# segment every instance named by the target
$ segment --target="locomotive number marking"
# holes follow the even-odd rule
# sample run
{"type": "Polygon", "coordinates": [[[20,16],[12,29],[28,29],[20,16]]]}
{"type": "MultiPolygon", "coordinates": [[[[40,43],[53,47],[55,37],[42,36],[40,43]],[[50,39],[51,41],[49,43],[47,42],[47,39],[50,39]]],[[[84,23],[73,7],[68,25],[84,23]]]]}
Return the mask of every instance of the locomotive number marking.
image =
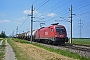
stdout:
{"type": "Polygon", "coordinates": [[[45,32],[45,35],[48,35],[48,32],[45,32]]]}

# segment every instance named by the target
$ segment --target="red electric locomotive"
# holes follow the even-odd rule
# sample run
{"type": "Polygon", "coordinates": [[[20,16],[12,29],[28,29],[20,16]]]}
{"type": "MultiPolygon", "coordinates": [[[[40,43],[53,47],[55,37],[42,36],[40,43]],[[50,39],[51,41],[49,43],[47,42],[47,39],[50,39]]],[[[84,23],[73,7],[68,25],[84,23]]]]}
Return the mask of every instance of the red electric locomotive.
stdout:
{"type": "Polygon", "coordinates": [[[64,26],[60,25],[57,25],[60,23],[56,23],[54,24],[50,25],[52,26],[47,27],[43,27],[37,30],[35,36],[35,41],[47,43],[52,44],[65,44],[63,43],[68,42],[68,39],[66,29],[64,26]]]}

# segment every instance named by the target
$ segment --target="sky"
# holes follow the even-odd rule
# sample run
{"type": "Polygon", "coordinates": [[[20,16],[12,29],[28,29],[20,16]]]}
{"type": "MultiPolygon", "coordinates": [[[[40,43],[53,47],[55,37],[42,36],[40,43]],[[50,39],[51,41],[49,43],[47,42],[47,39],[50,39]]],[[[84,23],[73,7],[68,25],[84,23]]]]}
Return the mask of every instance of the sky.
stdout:
{"type": "Polygon", "coordinates": [[[33,4],[33,16],[34,14],[33,22],[34,20],[33,25],[33,30],[36,30],[40,28],[40,23],[45,23],[41,25],[43,26],[41,27],[47,27],[51,25],[53,23],[57,23],[57,22],[61,25],[65,26],[67,31],[67,36],[70,37],[70,10],[71,4],[72,6],[72,14],[76,14],[74,15],[73,16],[73,20],[72,18],[73,22],[72,20],[73,27],[72,25],[73,32],[72,34],[74,38],[79,38],[81,34],[82,39],[83,38],[87,38],[89,37],[90,39],[90,0],[0,0],[0,32],[3,31],[5,31],[6,35],[9,35],[7,36],[11,35],[16,34],[16,30],[18,26],[18,33],[22,33],[25,32],[30,31],[31,25],[31,16],[28,15],[31,15],[31,7],[33,4]],[[81,19],[81,24],[80,22],[81,19]]]}

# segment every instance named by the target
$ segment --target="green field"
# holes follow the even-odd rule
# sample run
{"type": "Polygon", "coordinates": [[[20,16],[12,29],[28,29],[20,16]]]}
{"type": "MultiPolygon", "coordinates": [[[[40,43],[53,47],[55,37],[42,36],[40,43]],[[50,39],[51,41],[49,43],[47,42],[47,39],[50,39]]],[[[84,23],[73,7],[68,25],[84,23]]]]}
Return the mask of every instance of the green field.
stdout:
{"type": "MultiPolygon", "coordinates": [[[[73,45],[74,44],[78,44],[89,45],[90,47],[90,39],[88,38],[89,39],[85,38],[79,39],[80,38],[75,38],[73,39],[72,40],[73,45]]],[[[69,41],[70,41],[70,40],[69,39],[69,41]]]]}

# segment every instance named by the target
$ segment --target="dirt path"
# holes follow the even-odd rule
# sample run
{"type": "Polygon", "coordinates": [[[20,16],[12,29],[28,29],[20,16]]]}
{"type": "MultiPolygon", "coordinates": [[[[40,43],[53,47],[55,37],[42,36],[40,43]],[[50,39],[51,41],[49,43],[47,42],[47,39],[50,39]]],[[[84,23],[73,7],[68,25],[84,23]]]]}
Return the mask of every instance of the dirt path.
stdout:
{"type": "Polygon", "coordinates": [[[18,60],[16,59],[15,58],[15,54],[12,49],[12,47],[7,43],[7,39],[6,41],[6,45],[5,52],[5,60],[18,60]]]}
{"type": "Polygon", "coordinates": [[[3,40],[0,41],[0,47],[2,44],[3,40]]]}
{"type": "Polygon", "coordinates": [[[75,59],[63,56],[52,52],[50,52],[44,49],[34,46],[30,44],[24,44],[16,42],[15,42],[25,53],[26,51],[26,54],[35,60],[75,60],[75,59]]]}

